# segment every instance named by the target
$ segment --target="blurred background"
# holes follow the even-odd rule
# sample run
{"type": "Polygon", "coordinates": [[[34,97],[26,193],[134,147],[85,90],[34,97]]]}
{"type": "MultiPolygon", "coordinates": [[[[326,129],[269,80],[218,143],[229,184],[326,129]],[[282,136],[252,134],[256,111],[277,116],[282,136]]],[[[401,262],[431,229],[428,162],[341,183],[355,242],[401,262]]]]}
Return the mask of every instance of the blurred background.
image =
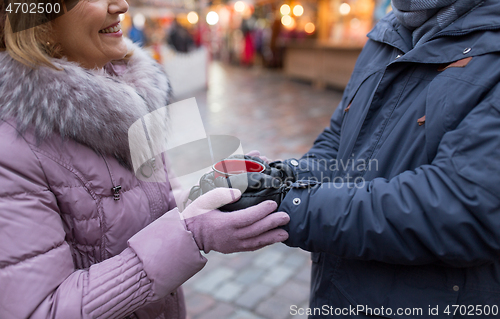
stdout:
{"type": "MultiPolygon", "coordinates": [[[[206,133],[211,135],[224,134],[238,137],[245,152],[256,149],[273,160],[299,157],[309,149],[317,136],[329,123],[330,116],[338,105],[357,58],[373,25],[391,9],[389,0],[244,0],[234,1],[212,0],[129,0],[130,11],[121,17],[123,33],[145,48],[167,71],[173,88],[175,101],[195,97],[205,126],[206,133]]],[[[278,243],[256,252],[225,255],[214,252],[208,253],[208,265],[184,285],[189,319],[278,319],[307,318],[307,315],[294,315],[290,308],[308,306],[311,261],[307,252],[278,243]]]]}
{"type": "Polygon", "coordinates": [[[321,88],[330,86],[340,89],[344,88],[352,71],[357,56],[366,40],[366,35],[375,23],[391,9],[389,0],[193,0],[129,0],[130,8],[128,13],[121,15],[123,32],[129,37],[149,50],[154,58],[165,66],[170,75],[175,94],[181,96],[207,86],[209,65],[211,61],[219,61],[224,64],[249,68],[257,67],[280,70],[289,77],[310,81],[314,87],[321,88]]]}

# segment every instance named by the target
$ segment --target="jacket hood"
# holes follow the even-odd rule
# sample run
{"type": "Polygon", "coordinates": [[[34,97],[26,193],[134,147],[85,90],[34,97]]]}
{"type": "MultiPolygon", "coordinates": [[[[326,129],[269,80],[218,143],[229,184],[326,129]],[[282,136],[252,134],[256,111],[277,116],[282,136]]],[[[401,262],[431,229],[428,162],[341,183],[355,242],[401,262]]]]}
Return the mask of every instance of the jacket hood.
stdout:
{"type": "MultiPolygon", "coordinates": [[[[496,0],[485,0],[477,7],[468,13],[459,18],[446,28],[436,34],[425,43],[421,44],[418,48],[418,52],[398,61],[425,62],[420,60],[416,55],[427,57],[426,63],[444,63],[457,60],[464,58],[463,54],[463,50],[474,45],[472,54],[477,55],[500,51],[500,42],[493,38],[488,34],[473,43],[469,42],[466,36],[477,31],[483,31],[500,32],[500,2],[496,0]],[[454,45],[461,49],[456,52],[449,47],[454,45]]],[[[374,41],[385,43],[394,47],[405,53],[412,51],[412,35],[411,31],[407,29],[398,21],[393,12],[391,12],[380,20],[374,28],[367,36],[374,41]]]]}
{"type": "Polygon", "coordinates": [[[69,138],[87,146],[99,153],[113,156],[126,166],[131,168],[128,138],[128,129],[140,117],[167,104],[171,93],[170,85],[162,68],[140,48],[127,39],[127,47],[134,52],[128,61],[116,61],[105,66],[104,70],[88,70],[64,59],[53,59],[52,63],[63,70],[61,71],[42,66],[36,69],[28,67],[11,58],[7,52],[0,52],[0,120],[13,120],[21,134],[32,128],[38,141],[42,141],[53,133],[59,133],[63,139],[69,138]]]}

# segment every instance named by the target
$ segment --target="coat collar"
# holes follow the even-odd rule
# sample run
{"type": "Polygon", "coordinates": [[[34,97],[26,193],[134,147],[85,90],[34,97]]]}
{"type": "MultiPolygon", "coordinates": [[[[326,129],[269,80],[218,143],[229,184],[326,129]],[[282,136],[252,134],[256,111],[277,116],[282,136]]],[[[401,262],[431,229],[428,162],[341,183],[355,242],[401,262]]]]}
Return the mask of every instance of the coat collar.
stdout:
{"type": "Polygon", "coordinates": [[[463,16],[446,28],[435,35],[428,41],[412,49],[412,41],[411,32],[399,23],[395,16],[392,12],[382,19],[368,35],[371,40],[384,43],[394,47],[398,49],[404,53],[403,57],[397,60],[397,63],[405,62],[428,63],[448,63],[462,59],[469,56],[475,56],[500,51],[500,41],[495,40],[500,36],[500,2],[497,0],[485,0],[482,4],[472,11],[463,16]],[[478,31],[488,31],[479,34],[475,32],[478,31]]]}
{"type": "Polygon", "coordinates": [[[129,62],[115,61],[115,66],[107,65],[104,70],[88,70],[64,59],[55,59],[51,62],[64,70],[59,71],[46,67],[32,69],[14,60],[5,52],[0,52],[0,119],[16,122],[19,131],[23,133],[29,129],[34,131],[36,139],[41,142],[52,134],[57,133],[64,139],[72,139],[91,148],[100,154],[113,156],[130,168],[130,155],[128,137],[128,128],[140,117],[167,104],[170,93],[170,87],[163,69],[141,49],[127,40],[128,51],[133,50],[133,54],[129,62]]]}

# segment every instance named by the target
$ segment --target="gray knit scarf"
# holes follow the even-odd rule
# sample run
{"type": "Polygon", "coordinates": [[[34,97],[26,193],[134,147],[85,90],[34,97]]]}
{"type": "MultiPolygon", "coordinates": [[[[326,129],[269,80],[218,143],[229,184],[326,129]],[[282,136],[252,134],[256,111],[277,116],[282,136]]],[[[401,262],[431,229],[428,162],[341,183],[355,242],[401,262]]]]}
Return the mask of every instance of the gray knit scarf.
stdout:
{"type": "Polygon", "coordinates": [[[484,0],[392,0],[392,5],[395,16],[403,26],[413,31],[412,35],[414,47],[419,44],[428,40],[434,35],[448,26],[460,17],[473,9],[480,4],[484,0]]]}

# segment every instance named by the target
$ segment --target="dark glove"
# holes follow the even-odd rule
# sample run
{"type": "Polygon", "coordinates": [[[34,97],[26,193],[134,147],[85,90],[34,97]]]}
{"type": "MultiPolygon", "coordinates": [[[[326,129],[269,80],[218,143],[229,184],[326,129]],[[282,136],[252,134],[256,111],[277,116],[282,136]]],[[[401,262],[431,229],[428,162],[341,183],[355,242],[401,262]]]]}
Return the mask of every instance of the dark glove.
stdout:
{"type": "Polygon", "coordinates": [[[257,157],[245,155],[233,155],[227,159],[247,159],[256,161],[264,165],[265,169],[262,173],[249,173],[232,176],[228,179],[223,177],[214,178],[214,173],[212,172],[203,175],[200,180],[200,185],[192,188],[188,198],[193,201],[200,196],[217,187],[238,188],[243,193],[241,199],[234,203],[221,207],[221,211],[232,211],[255,205],[267,199],[274,200],[279,205],[289,189],[291,184],[297,180],[293,169],[288,161],[275,161],[269,164],[257,157]]]}
{"type": "Polygon", "coordinates": [[[213,171],[203,175],[200,179],[199,185],[197,185],[191,188],[188,198],[192,201],[211,190],[216,188],[215,183],[214,173],[213,171]]]}
{"type": "Polygon", "coordinates": [[[284,183],[288,181],[294,183],[297,179],[294,170],[290,165],[287,160],[285,161],[275,161],[270,163],[269,166],[271,171],[269,175],[274,176],[272,177],[278,178],[284,183]]]}
{"type": "Polygon", "coordinates": [[[220,177],[215,180],[215,187],[236,188],[242,192],[241,198],[236,202],[225,205],[220,208],[221,211],[233,211],[242,209],[256,205],[266,200],[272,200],[278,204],[278,207],[292,186],[292,181],[287,181],[283,182],[279,179],[262,173],[246,173],[224,178],[220,177]]]}
{"type": "Polygon", "coordinates": [[[291,187],[291,184],[297,180],[294,170],[287,159],[286,161],[275,161],[270,163],[268,169],[261,173],[251,173],[241,174],[227,178],[217,178],[215,181],[215,187],[221,187],[238,188],[242,193],[241,198],[237,201],[224,206],[219,209],[222,211],[232,211],[241,209],[255,205],[266,200],[274,200],[279,206],[291,187]]]}
{"type": "MultiPolygon", "coordinates": [[[[215,176],[213,171],[203,175],[200,179],[199,185],[197,185],[191,188],[188,198],[192,201],[211,190],[216,188],[215,183],[215,176]]],[[[271,168],[269,164],[268,164],[258,157],[251,156],[245,155],[232,155],[226,159],[239,159],[252,160],[257,162],[263,165],[266,169],[261,173],[271,175],[271,168]]],[[[280,175],[278,171],[274,169],[276,176],[280,175]]],[[[246,191],[243,188],[242,192],[246,191]]]]}

